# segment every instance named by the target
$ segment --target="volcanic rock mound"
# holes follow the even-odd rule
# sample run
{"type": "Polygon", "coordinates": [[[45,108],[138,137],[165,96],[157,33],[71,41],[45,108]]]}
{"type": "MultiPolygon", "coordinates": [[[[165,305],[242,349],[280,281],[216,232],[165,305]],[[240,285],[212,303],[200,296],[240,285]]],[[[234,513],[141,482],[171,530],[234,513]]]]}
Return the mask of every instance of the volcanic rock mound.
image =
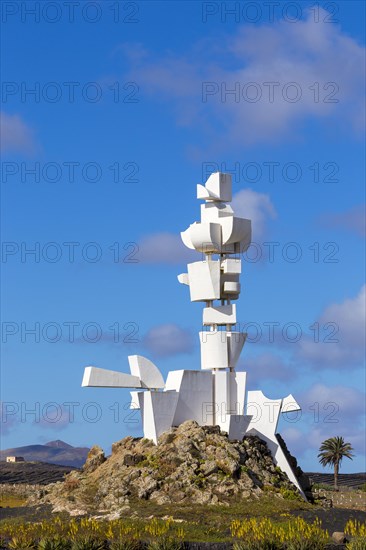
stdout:
{"type": "Polygon", "coordinates": [[[218,426],[200,426],[194,421],[186,421],[177,428],[173,428],[161,435],[157,445],[146,439],[127,437],[112,445],[112,455],[106,459],[101,448],[96,446],[91,449],[82,471],[71,472],[66,478],[64,482],[51,485],[48,492],[42,499],[44,503],[51,503],[55,510],[79,510],[118,511],[136,499],[149,499],[157,504],[176,503],[227,504],[233,499],[257,498],[264,492],[270,492],[275,497],[282,498],[282,493],[290,491],[295,495],[297,490],[284,473],[275,465],[265,442],[255,436],[247,436],[241,441],[229,441],[227,435],[221,432],[218,426]]]}

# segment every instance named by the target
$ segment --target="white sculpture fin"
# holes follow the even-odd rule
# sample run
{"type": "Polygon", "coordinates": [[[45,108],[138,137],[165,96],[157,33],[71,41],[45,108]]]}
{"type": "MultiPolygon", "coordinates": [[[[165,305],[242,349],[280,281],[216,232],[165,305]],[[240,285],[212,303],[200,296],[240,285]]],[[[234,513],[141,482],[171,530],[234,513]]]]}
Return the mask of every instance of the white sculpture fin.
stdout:
{"type": "Polygon", "coordinates": [[[203,313],[203,325],[210,325],[215,324],[219,325],[236,324],[236,304],[228,304],[220,306],[209,307],[204,308],[203,313]]]}
{"type": "Polygon", "coordinates": [[[138,395],[139,392],[137,391],[132,391],[130,392],[131,398],[130,409],[137,410],[135,409],[140,409],[140,405],[138,395]]]}
{"type": "Polygon", "coordinates": [[[189,277],[188,273],[184,273],[177,276],[178,281],[182,284],[189,285],[189,277]]]}
{"type": "Polygon", "coordinates": [[[165,385],[163,377],[161,373],[154,363],[153,363],[148,359],[142,356],[138,355],[128,356],[129,365],[130,365],[131,374],[137,377],[141,380],[142,387],[154,389],[163,389],[165,385]]]}
{"type": "Polygon", "coordinates": [[[251,238],[251,221],[247,219],[235,217],[226,217],[219,220],[222,227],[222,238],[223,244],[228,244],[237,243],[241,242],[250,244],[251,238]]]}
{"type": "Polygon", "coordinates": [[[203,252],[220,252],[221,248],[221,227],[220,223],[205,222],[201,223],[197,223],[195,222],[188,227],[184,232],[181,232],[181,238],[183,242],[188,248],[203,252]]]}
{"type": "Polygon", "coordinates": [[[232,178],[231,174],[223,173],[219,172],[215,172],[210,175],[205,184],[206,189],[210,195],[210,197],[216,200],[224,202],[231,202],[232,198],[232,178]]]}
{"type": "Polygon", "coordinates": [[[206,188],[206,187],[200,184],[198,184],[197,187],[197,199],[209,200],[211,197],[210,193],[209,192],[206,188]]]}
{"type": "Polygon", "coordinates": [[[191,227],[197,223],[195,221],[195,223],[190,225],[186,230],[180,233],[181,237],[183,243],[187,248],[194,249],[194,246],[191,239],[191,227]]]}
{"type": "Polygon", "coordinates": [[[140,388],[142,387],[140,378],[132,375],[90,366],[85,368],[82,383],[82,387],[105,387],[128,388],[140,388]]]}
{"type": "Polygon", "coordinates": [[[216,202],[210,201],[212,202],[206,202],[201,205],[201,222],[216,222],[220,220],[220,218],[230,216],[231,218],[234,214],[234,211],[230,205],[226,203],[216,201],[216,202]]]}
{"type": "Polygon", "coordinates": [[[237,332],[227,332],[228,339],[229,361],[229,367],[234,369],[237,363],[244,345],[247,337],[247,333],[237,332]]]}
{"type": "Polygon", "coordinates": [[[281,408],[281,412],[284,413],[290,412],[299,411],[302,409],[295,399],[291,393],[287,397],[283,398],[281,408]]]}

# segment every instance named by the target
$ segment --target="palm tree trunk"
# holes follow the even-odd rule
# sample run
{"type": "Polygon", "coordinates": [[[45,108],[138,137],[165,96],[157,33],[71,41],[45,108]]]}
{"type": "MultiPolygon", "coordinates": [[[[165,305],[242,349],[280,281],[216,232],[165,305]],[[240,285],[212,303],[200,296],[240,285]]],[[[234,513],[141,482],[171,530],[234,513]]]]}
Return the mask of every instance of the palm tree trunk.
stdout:
{"type": "Polygon", "coordinates": [[[338,482],[339,464],[337,460],[334,465],[334,486],[335,490],[338,490],[338,482]]]}

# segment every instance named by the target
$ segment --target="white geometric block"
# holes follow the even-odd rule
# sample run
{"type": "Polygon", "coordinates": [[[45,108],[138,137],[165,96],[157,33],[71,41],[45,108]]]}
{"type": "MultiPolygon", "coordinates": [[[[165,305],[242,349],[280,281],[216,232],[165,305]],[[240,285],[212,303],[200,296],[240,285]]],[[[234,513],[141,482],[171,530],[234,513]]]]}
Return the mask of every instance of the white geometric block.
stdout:
{"type": "Polygon", "coordinates": [[[131,391],[130,394],[131,396],[130,409],[140,409],[140,404],[138,396],[139,391],[131,391]]]}
{"type": "Polygon", "coordinates": [[[210,195],[210,199],[216,200],[224,202],[230,202],[232,199],[232,178],[231,174],[227,174],[219,172],[216,172],[211,174],[205,184],[205,187],[210,195]]]}
{"type": "Polygon", "coordinates": [[[191,241],[195,250],[201,252],[220,252],[221,246],[221,225],[218,223],[207,222],[192,224],[190,234],[191,241]]]}
{"type": "Polygon", "coordinates": [[[280,412],[282,404],[282,399],[274,400],[269,399],[260,391],[248,391],[247,414],[251,414],[253,418],[250,423],[247,430],[248,434],[256,435],[265,441],[271,453],[275,463],[286,473],[291,482],[295,485],[306,500],[305,495],[277,439],[276,434],[280,412]]]}
{"type": "Polygon", "coordinates": [[[185,231],[181,232],[180,233],[181,238],[183,243],[187,248],[194,249],[194,247],[191,238],[191,233],[190,229],[193,224],[191,224],[185,231]]]}
{"type": "Polygon", "coordinates": [[[241,272],[241,260],[237,259],[226,259],[221,262],[221,269],[223,270],[224,274],[240,274],[241,272]]]}
{"type": "Polygon", "coordinates": [[[82,387],[105,387],[128,388],[141,388],[142,386],[141,381],[139,377],[119,372],[98,368],[89,366],[85,368],[82,383],[82,387]]]}
{"type": "Polygon", "coordinates": [[[169,371],[166,383],[166,391],[171,390],[176,390],[179,395],[178,401],[172,425],[177,427],[183,422],[190,419],[195,421],[200,425],[213,425],[213,392],[212,373],[208,371],[178,370],[180,371],[169,371]]]}
{"type": "Polygon", "coordinates": [[[239,296],[241,288],[240,281],[239,283],[240,278],[240,274],[226,273],[221,273],[221,298],[225,299],[235,299],[239,296]]]}
{"type": "Polygon", "coordinates": [[[215,411],[215,424],[220,426],[221,430],[228,431],[229,414],[231,413],[230,400],[230,387],[229,372],[222,370],[213,372],[214,403],[215,411]]]}
{"type": "Polygon", "coordinates": [[[228,345],[229,368],[234,369],[240,356],[243,347],[245,343],[247,337],[247,333],[237,332],[227,332],[228,345]]]}
{"type": "Polygon", "coordinates": [[[254,428],[265,435],[273,435],[277,430],[279,415],[282,403],[282,399],[273,400],[266,397],[261,390],[255,391],[248,391],[247,400],[247,414],[251,414],[253,417],[249,428],[254,428]]]}
{"type": "Polygon", "coordinates": [[[223,295],[235,295],[238,297],[239,293],[240,295],[241,286],[239,282],[229,281],[225,281],[223,285],[223,292],[222,290],[223,295]]]}
{"type": "Polygon", "coordinates": [[[220,306],[212,307],[207,307],[203,309],[203,325],[209,325],[214,324],[221,325],[232,324],[236,324],[236,304],[228,304],[220,306]]]}
{"type": "Polygon", "coordinates": [[[158,437],[172,426],[178,400],[178,393],[174,391],[159,392],[157,391],[138,392],[140,408],[142,412],[144,436],[153,440],[156,445],[158,441],[158,437]]]}
{"type": "Polygon", "coordinates": [[[240,243],[234,243],[230,244],[222,244],[221,251],[222,254],[233,254],[238,255],[242,254],[245,250],[241,250],[240,243]]]}
{"type": "Polygon", "coordinates": [[[184,273],[177,276],[178,281],[182,284],[189,285],[189,278],[188,273],[184,273]]]}
{"type": "Polygon", "coordinates": [[[249,220],[236,217],[226,217],[220,219],[220,223],[222,227],[222,244],[223,246],[236,243],[240,243],[240,251],[245,252],[249,246],[251,241],[251,221],[249,220]]]}
{"type": "Polygon", "coordinates": [[[251,242],[251,231],[250,234],[246,235],[239,243],[235,243],[235,254],[242,254],[247,251],[250,246],[251,242]]]}
{"type": "Polygon", "coordinates": [[[307,498],[290,464],[287,459],[277,438],[276,434],[266,435],[261,431],[257,430],[257,428],[251,428],[252,421],[251,421],[248,428],[246,433],[250,435],[257,435],[258,437],[266,442],[267,446],[271,453],[274,462],[282,471],[286,473],[289,479],[297,488],[306,502],[307,498]]]}
{"type": "Polygon", "coordinates": [[[218,412],[216,416],[216,422],[223,430],[228,431],[229,427],[229,415],[243,415],[243,406],[244,395],[240,396],[241,403],[238,402],[238,390],[236,377],[236,373],[222,370],[214,371],[213,375],[214,379],[214,401],[218,412]]]}
{"type": "Polygon", "coordinates": [[[243,416],[244,403],[245,381],[245,373],[239,373],[244,375],[244,377],[236,377],[236,373],[221,370],[213,372],[214,402],[215,417],[214,420],[215,425],[219,425],[222,430],[228,432],[230,438],[230,427],[233,421],[233,417],[235,417],[236,427],[236,432],[233,426],[231,429],[232,437],[235,439],[242,437],[251,417],[244,417],[248,420],[240,420],[239,416],[243,416]]]}
{"type": "Polygon", "coordinates": [[[208,253],[219,253],[221,249],[221,225],[218,223],[205,222],[201,223],[191,224],[187,230],[181,233],[182,242],[189,248],[197,250],[196,251],[208,253]]]}
{"type": "Polygon", "coordinates": [[[232,282],[239,283],[240,281],[240,274],[238,273],[226,273],[222,272],[221,275],[221,282],[223,286],[225,282],[232,282]]]}
{"type": "Polygon", "coordinates": [[[128,357],[131,374],[135,376],[140,378],[142,387],[154,389],[163,389],[165,386],[164,380],[161,373],[154,363],[153,363],[148,359],[142,356],[138,355],[132,355],[128,357]]]}
{"type": "Polygon", "coordinates": [[[242,441],[250,423],[252,417],[249,415],[239,415],[233,414],[229,416],[228,437],[230,441],[235,440],[242,441]]]}
{"type": "Polygon", "coordinates": [[[283,398],[281,408],[281,413],[300,411],[301,409],[300,405],[299,405],[291,393],[287,397],[283,398]]]}
{"type": "Polygon", "coordinates": [[[190,297],[191,301],[206,301],[220,299],[220,262],[215,260],[216,261],[201,261],[188,264],[188,272],[190,292],[190,297]]]}
{"type": "Polygon", "coordinates": [[[225,369],[229,367],[227,333],[224,331],[203,331],[199,333],[200,337],[201,359],[201,368],[205,370],[208,369],[225,369]]]}
{"type": "Polygon", "coordinates": [[[239,415],[244,415],[245,400],[246,386],[246,382],[247,372],[235,372],[231,374],[235,375],[231,380],[231,384],[230,388],[231,392],[230,396],[231,404],[235,403],[235,413],[239,415]]]}
{"type": "Polygon", "coordinates": [[[228,204],[220,202],[208,202],[201,205],[201,222],[214,222],[218,223],[222,217],[233,216],[234,212],[231,206],[228,204]]]}
{"type": "Polygon", "coordinates": [[[206,188],[206,187],[201,184],[197,184],[197,199],[204,200],[209,200],[212,198],[210,193],[206,188]]]}

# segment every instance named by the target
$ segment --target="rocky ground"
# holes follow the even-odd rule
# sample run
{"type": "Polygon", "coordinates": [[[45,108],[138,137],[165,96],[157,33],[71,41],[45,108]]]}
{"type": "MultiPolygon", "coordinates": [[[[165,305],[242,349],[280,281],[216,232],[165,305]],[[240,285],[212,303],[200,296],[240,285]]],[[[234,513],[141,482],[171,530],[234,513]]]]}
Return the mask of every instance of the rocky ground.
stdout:
{"type": "MultiPolygon", "coordinates": [[[[270,517],[280,520],[293,514],[300,515],[309,522],[319,517],[330,532],[343,530],[348,519],[366,520],[364,491],[344,488],[338,494],[320,487],[313,493],[315,504],[305,503],[284,473],[274,465],[271,454],[263,441],[253,436],[245,437],[243,441],[231,442],[218,427],[200,427],[196,422],[190,421],[163,434],[156,445],[146,439],[128,437],[114,444],[111,456],[106,458],[102,449],[96,446],[91,449],[82,470],[57,469],[50,475],[56,475],[57,482],[41,485],[37,477],[24,474],[28,483],[18,483],[20,476],[14,476],[14,468],[35,468],[34,464],[8,465],[12,483],[1,483],[1,490],[19,498],[28,498],[28,505],[24,506],[25,500],[15,505],[6,505],[0,511],[0,517],[8,521],[33,522],[51,518],[58,513],[66,521],[72,516],[87,515],[106,519],[123,518],[140,521],[171,516],[177,521],[196,523],[209,533],[211,528],[222,534],[234,518],[255,517],[270,517]],[[32,485],[31,479],[38,481],[32,485]]],[[[308,480],[298,467],[294,458],[289,455],[292,466],[301,478],[304,490],[308,480]]],[[[45,475],[54,468],[46,465],[45,475]]]]}
{"type": "Polygon", "coordinates": [[[54,511],[67,511],[74,514],[92,511],[115,513],[123,512],[133,499],[149,500],[159,505],[174,503],[187,503],[211,505],[219,504],[226,505],[232,500],[259,498],[263,494],[270,494],[275,498],[297,498],[297,491],[284,473],[274,465],[271,455],[265,443],[256,436],[246,436],[242,442],[230,442],[225,434],[220,432],[219,427],[200,427],[195,421],[187,421],[177,428],[173,428],[160,437],[158,445],[154,445],[150,440],[128,437],[112,445],[112,455],[107,459],[100,447],[93,447],[90,451],[86,462],[81,471],[74,471],[67,475],[64,482],[51,485],[33,495],[32,503],[52,504],[54,511]]]}

